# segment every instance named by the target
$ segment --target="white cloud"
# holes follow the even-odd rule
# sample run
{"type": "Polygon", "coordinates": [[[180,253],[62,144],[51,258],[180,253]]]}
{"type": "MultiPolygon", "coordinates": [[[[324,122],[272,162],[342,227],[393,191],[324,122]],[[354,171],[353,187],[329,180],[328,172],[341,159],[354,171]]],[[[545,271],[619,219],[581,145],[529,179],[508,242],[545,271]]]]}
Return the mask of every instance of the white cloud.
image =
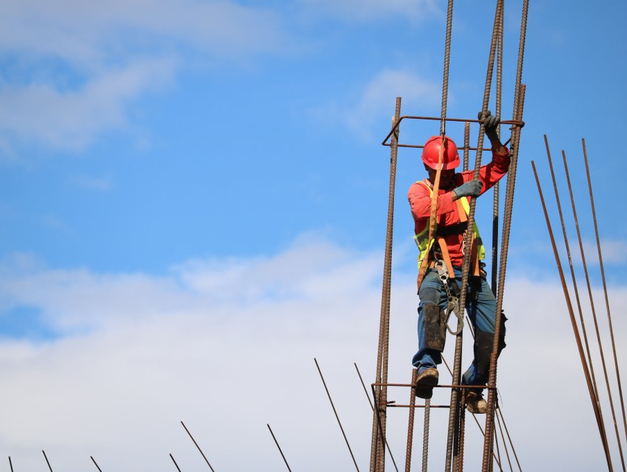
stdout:
{"type": "MultiPolygon", "coordinates": [[[[53,466],[70,472],[92,468],[88,455],[93,455],[103,469],[171,471],[170,451],[183,470],[201,469],[204,463],[178,421],[185,421],[216,469],[271,471],[284,466],[265,425],[270,422],[293,470],[348,470],[352,465],[312,359],[317,357],[361,469],[368,467],[371,413],[352,364],[356,361],[367,383],[373,378],[379,320],[381,253],[354,253],[326,241],[306,239],[276,256],[243,260],[187,261],[160,278],[144,274],[98,274],[85,269],[55,270],[37,264],[28,256],[0,266],[0,301],[5,308],[21,304],[41,308],[46,322],[64,336],[45,343],[5,339],[0,344],[0,386],[6,407],[0,415],[0,447],[24,471],[44,467],[41,449],[45,450],[53,466]]],[[[559,286],[514,279],[506,285],[508,345],[500,360],[499,379],[503,411],[524,469],[590,471],[604,463],[559,286]]],[[[394,274],[390,351],[390,382],[406,383],[410,378],[409,363],[415,348],[415,275],[394,274]]],[[[392,409],[389,413],[389,436],[397,461],[402,461],[407,422],[406,410],[392,409]]],[[[448,418],[440,410],[432,412],[432,465],[437,467],[448,418]]],[[[480,434],[471,423],[466,432],[468,467],[481,457],[480,434]]],[[[609,295],[619,306],[627,301],[627,288],[617,288],[609,295]]],[[[407,389],[393,388],[389,396],[400,404],[407,403],[407,389]]],[[[625,338],[627,323],[617,318],[614,328],[618,339],[625,338]]],[[[417,432],[414,457],[420,457],[420,436],[417,432]]],[[[434,401],[449,402],[444,390],[434,401]]],[[[454,343],[449,339],[446,356],[450,358],[454,343]]]]}
{"type": "Polygon", "coordinates": [[[376,125],[382,117],[389,117],[390,124],[394,113],[394,106],[396,97],[402,97],[403,108],[418,103],[425,109],[436,107],[439,103],[441,96],[441,87],[434,82],[423,78],[411,71],[387,69],[382,71],[367,84],[363,88],[354,104],[349,107],[341,108],[336,105],[330,105],[315,112],[326,120],[330,117],[338,117],[354,133],[364,138],[371,138],[376,125]]]}
{"type": "Polygon", "coordinates": [[[134,100],[169,83],[180,65],[178,59],[189,51],[197,51],[205,62],[219,57],[231,61],[252,54],[285,50],[287,42],[277,15],[268,10],[242,6],[225,1],[201,1],[145,0],[102,2],[76,2],[69,0],[50,2],[36,0],[18,1],[10,0],[3,3],[3,13],[0,17],[0,53],[17,59],[0,83],[0,144],[7,155],[12,156],[15,142],[38,143],[54,149],[80,150],[91,143],[103,130],[122,129],[129,127],[127,106],[134,100]]]}
{"type": "Polygon", "coordinates": [[[345,20],[354,21],[376,20],[381,21],[382,17],[393,15],[402,16],[413,20],[417,20],[432,16],[440,12],[437,2],[433,0],[421,0],[417,1],[407,0],[367,0],[363,1],[355,0],[300,0],[300,3],[304,5],[308,11],[334,15],[345,20]]]}
{"type": "Polygon", "coordinates": [[[94,177],[85,175],[76,176],[72,181],[81,188],[88,190],[92,190],[102,192],[106,192],[110,191],[113,187],[113,183],[110,178],[104,177],[94,177]]]}
{"type": "Polygon", "coordinates": [[[150,90],[157,90],[170,82],[174,71],[174,64],[172,60],[143,60],[119,69],[112,69],[100,76],[94,76],[81,87],[75,90],[59,90],[49,83],[38,83],[24,86],[8,85],[0,89],[0,134],[22,142],[38,142],[55,149],[80,149],[94,140],[99,133],[107,129],[119,129],[128,126],[127,107],[130,102],[150,90]]]}

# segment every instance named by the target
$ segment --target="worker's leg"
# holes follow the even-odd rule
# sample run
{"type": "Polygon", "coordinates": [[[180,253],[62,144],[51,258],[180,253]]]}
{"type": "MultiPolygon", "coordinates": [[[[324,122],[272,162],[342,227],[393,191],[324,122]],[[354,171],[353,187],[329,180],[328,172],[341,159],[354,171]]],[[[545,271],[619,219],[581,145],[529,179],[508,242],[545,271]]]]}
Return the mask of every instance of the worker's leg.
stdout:
{"type": "MultiPolygon", "coordinates": [[[[482,385],[488,382],[491,352],[493,352],[496,317],[496,302],[493,292],[484,278],[472,277],[469,283],[468,299],[466,304],[468,314],[475,331],[474,352],[474,359],[470,367],[463,375],[463,383],[469,385],[482,385]]],[[[499,335],[499,345],[498,354],[505,346],[505,316],[502,314],[499,335]]]]}
{"type": "Polygon", "coordinates": [[[418,375],[426,368],[434,368],[441,363],[441,353],[444,349],[445,335],[444,314],[447,304],[446,292],[437,272],[432,270],[428,269],[422,282],[419,293],[420,301],[418,309],[418,335],[419,349],[413,358],[412,363],[418,370],[418,375]]]}

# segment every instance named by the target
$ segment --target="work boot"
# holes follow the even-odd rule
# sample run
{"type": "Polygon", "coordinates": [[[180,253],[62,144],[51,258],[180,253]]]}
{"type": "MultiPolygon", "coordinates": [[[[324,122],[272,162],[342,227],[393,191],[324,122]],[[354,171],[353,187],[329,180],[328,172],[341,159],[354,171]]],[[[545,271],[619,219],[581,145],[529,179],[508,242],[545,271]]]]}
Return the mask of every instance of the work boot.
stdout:
{"type": "Polygon", "coordinates": [[[483,396],[481,392],[471,390],[466,393],[466,406],[469,412],[476,414],[485,414],[487,411],[487,403],[483,396]]]}
{"type": "Polygon", "coordinates": [[[426,368],[419,373],[417,377],[416,384],[416,390],[415,392],[416,396],[425,399],[431,399],[433,392],[433,387],[438,384],[439,374],[436,368],[426,368]]]}

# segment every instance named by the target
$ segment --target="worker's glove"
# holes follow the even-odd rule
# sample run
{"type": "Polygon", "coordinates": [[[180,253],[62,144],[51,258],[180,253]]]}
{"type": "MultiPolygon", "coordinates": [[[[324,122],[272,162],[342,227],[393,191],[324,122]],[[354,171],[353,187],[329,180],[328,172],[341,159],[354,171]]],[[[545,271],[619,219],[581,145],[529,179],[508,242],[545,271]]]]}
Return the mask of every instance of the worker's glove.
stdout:
{"type": "Polygon", "coordinates": [[[478,179],[474,179],[467,182],[458,187],[453,190],[454,193],[458,199],[465,196],[469,196],[476,197],[480,195],[483,185],[483,183],[478,179]]]}
{"type": "Polygon", "coordinates": [[[489,110],[484,114],[481,112],[478,113],[478,119],[484,121],[484,125],[485,133],[489,135],[492,134],[496,134],[497,127],[500,123],[500,117],[492,115],[489,110]]]}

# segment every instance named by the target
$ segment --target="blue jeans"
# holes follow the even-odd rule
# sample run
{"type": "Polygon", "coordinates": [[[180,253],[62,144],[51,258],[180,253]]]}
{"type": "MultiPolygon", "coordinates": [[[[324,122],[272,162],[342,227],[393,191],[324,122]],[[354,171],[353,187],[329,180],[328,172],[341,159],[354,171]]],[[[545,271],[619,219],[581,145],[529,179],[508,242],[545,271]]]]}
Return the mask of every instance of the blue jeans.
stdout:
{"type": "MultiPolygon", "coordinates": [[[[496,322],[496,299],[485,278],[472,276],[469,279],[466,300],[466,311],[475,330],[474,357],[472,364],[464,374],[462,380],[463,384],[472,385],[484,384],[488,381],[490,356],[493,349],[493,344],[496,322]]],[[[428,348],[425,341],[425,306],[429,304],[436,305],[446,311],[447,305],[447,297],[445,288],[436,270],[432,269],[427,269],[419,291],[420,302],[418,309],[418,331],[419,351],[413,356],[412,364],[417,368],[419,373],[426,368],[434,368],[441,363],[441,351],[436,349],[428,348]]],[[[506,318],[502,314],[500,334],[499,353],[505,345],[504,341],[505,331],[504,323],[506,318]]],[[[454,266],[455,280],[459,287],[461,283],[462,276],[460,267],[454,266]]],[[[452,328],[456,327],[456,319],[452,313],[450,320],[452,328]]]]}

